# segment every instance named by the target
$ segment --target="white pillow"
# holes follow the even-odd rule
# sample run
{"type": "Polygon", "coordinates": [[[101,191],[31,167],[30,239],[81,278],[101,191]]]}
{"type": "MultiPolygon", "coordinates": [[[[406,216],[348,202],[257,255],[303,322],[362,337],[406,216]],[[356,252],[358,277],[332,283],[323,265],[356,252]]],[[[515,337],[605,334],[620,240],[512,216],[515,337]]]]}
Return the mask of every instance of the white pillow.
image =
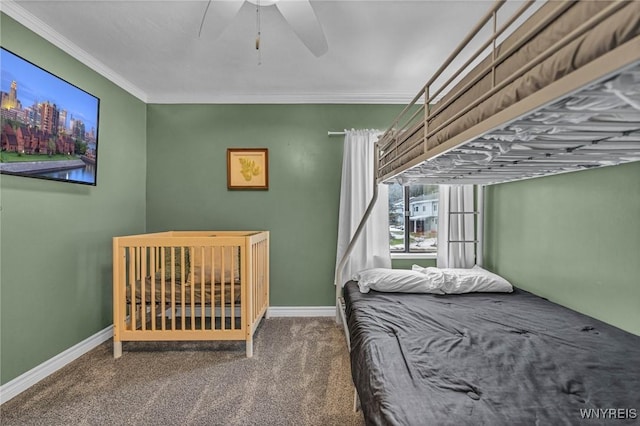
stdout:
{"type": "Polygon", "coordinates": [[[361,293],[368,293],[370,289],[382,292],[424,293],[444,294],[425,274],[416,271],[399,269],[377,268],[364,270],[359,272],[353,276],[353,280],[358,282],[359,288],[361,293]]]}
{"type": "Polygon", "coordinates": [[[513,292],[513,286],[508,280],[501,276],[484,269],[478,265],[474,265],[472,269],[479,273],[484,275],[484,277],[487,281],[487,285],[492,289],[484,291],[499,292],[513,292]]]}
{"type": "Polygon", "coordinates": [[[412,270],[422,273],[437,287],[441,289],[445,294],[459,294],[471,292],[512,292],[514,287],[504,278],[496,274],[490,272],[477,265],[470,269],[454,268],[435,268],[431,267],[423,268],[417,265],[413,265],[412,270]]]}

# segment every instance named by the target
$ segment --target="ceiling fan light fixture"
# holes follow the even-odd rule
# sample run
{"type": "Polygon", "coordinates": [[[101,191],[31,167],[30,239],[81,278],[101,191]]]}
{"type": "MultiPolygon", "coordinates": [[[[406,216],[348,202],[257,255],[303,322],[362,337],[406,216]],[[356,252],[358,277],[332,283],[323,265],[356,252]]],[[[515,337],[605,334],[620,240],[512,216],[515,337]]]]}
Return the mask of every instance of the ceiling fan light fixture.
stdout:
{"type": "MultiPolygon", "coordinates": [[[[311,4],[311,0],[245,0],[256,6],[258,26],[258,39],[260,35],[260,9],[264,6],[275,5],[278,11],[289,25],[293,31],[314,56],[319,57],[325,54],[328,49],[328,44],[321,26],[311,4]]],[[[200,37],[210,6],[212,11],[209,15],[212,22],[209,26],[213,29],[209,32],[214,39],[219,36],[238,13],[244,2],[239,0],[232,1],[216,0],[209,0],[204,12],[198,35],[200,37]]],[[[260,50],[258,41],[256,49],[260,50]]]]}

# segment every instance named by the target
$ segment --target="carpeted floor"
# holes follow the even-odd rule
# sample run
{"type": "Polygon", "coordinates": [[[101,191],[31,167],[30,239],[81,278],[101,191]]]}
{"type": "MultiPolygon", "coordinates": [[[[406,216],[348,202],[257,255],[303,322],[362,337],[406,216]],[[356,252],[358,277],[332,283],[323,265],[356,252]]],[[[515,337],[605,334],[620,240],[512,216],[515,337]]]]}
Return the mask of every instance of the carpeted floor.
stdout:
{"type": "Polygon", "coordinates": [[[245,358],[245,348],[242,342],[125,343],[123,357],[114,361],[110,341],[96,348],[0,407],[0,423],[4,426],[23,425],[364,425],[362,415],[353,411],[353,387],[351,383],[348,353],[342,331],[331,318],[272,318],[263,321],[255,335],[253,358],[245,358]]]}

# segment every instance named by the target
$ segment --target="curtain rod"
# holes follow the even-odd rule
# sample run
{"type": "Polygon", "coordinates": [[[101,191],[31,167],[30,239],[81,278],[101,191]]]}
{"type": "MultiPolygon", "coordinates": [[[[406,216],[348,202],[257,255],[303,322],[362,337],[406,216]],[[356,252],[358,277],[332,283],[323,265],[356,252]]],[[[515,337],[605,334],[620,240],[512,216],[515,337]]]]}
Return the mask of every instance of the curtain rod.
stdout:
{"type": "Polygon", "coordinates": [[[328,131],[328,136],[332,136],[345,135],[345,131],[328,131]]]}

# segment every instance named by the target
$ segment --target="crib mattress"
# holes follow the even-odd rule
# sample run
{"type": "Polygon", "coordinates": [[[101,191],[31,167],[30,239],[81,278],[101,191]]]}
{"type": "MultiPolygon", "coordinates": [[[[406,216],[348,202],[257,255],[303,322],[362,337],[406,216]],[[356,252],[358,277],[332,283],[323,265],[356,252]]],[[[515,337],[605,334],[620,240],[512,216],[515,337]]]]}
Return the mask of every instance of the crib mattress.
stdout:
{"type": "MultiPolygon", "coordinates": [[[[164,280],[164,294],[162,291],[162,279],[156,279],[152,280],[150,276],[145,279],[144,294],[145,303],[150,304],[152,300],[157,304],[163,302],[170,305],[174,296],[176,305],[182,303],[182,296],[183,284],[179,279],[175,281],[173,297],[171,290],[171,281],[164,280]],[[152,296],[152,281],[154,284],[154,292],[152,296]]],[[[222,286],[219,282],[212,286],[211,283],[205,283],[204,292],[200,283],[184,282],[184,304],[190,304],[193,296],[195,305],[212,305],[212,299],[215,306],[220,306],[221,300],[222,286]]],[[[233,285],[233,304],[237,306],[241,305],[241,285],[240,281],[236,281],[233,285]]],[[[232,287],[231,283],[224,283],[224,298],[226,307],[231,305],[232,295],[232,287]]],[[[136,284],[135,295],[136,303],[140,304],[142,302],[141,281],[137,279],[136,284]]],[[[126,296],[127,302],[131,302],[131,287],[127,286],[126,296]]]]}
{"type": "Polygon", "coordinates": [[[356,283],[348,282],[344,290],[348,328],[350,333],[352,374],[367,425],[457,425],[580,424],[584,416],[595,416],[596,410],[620,409],[614,424],[635,424],[640,416],[640,337],[581,314],[519,289],[511,293],[472,293],[461,295],[443,295],[360,292],[356,283]]]}

